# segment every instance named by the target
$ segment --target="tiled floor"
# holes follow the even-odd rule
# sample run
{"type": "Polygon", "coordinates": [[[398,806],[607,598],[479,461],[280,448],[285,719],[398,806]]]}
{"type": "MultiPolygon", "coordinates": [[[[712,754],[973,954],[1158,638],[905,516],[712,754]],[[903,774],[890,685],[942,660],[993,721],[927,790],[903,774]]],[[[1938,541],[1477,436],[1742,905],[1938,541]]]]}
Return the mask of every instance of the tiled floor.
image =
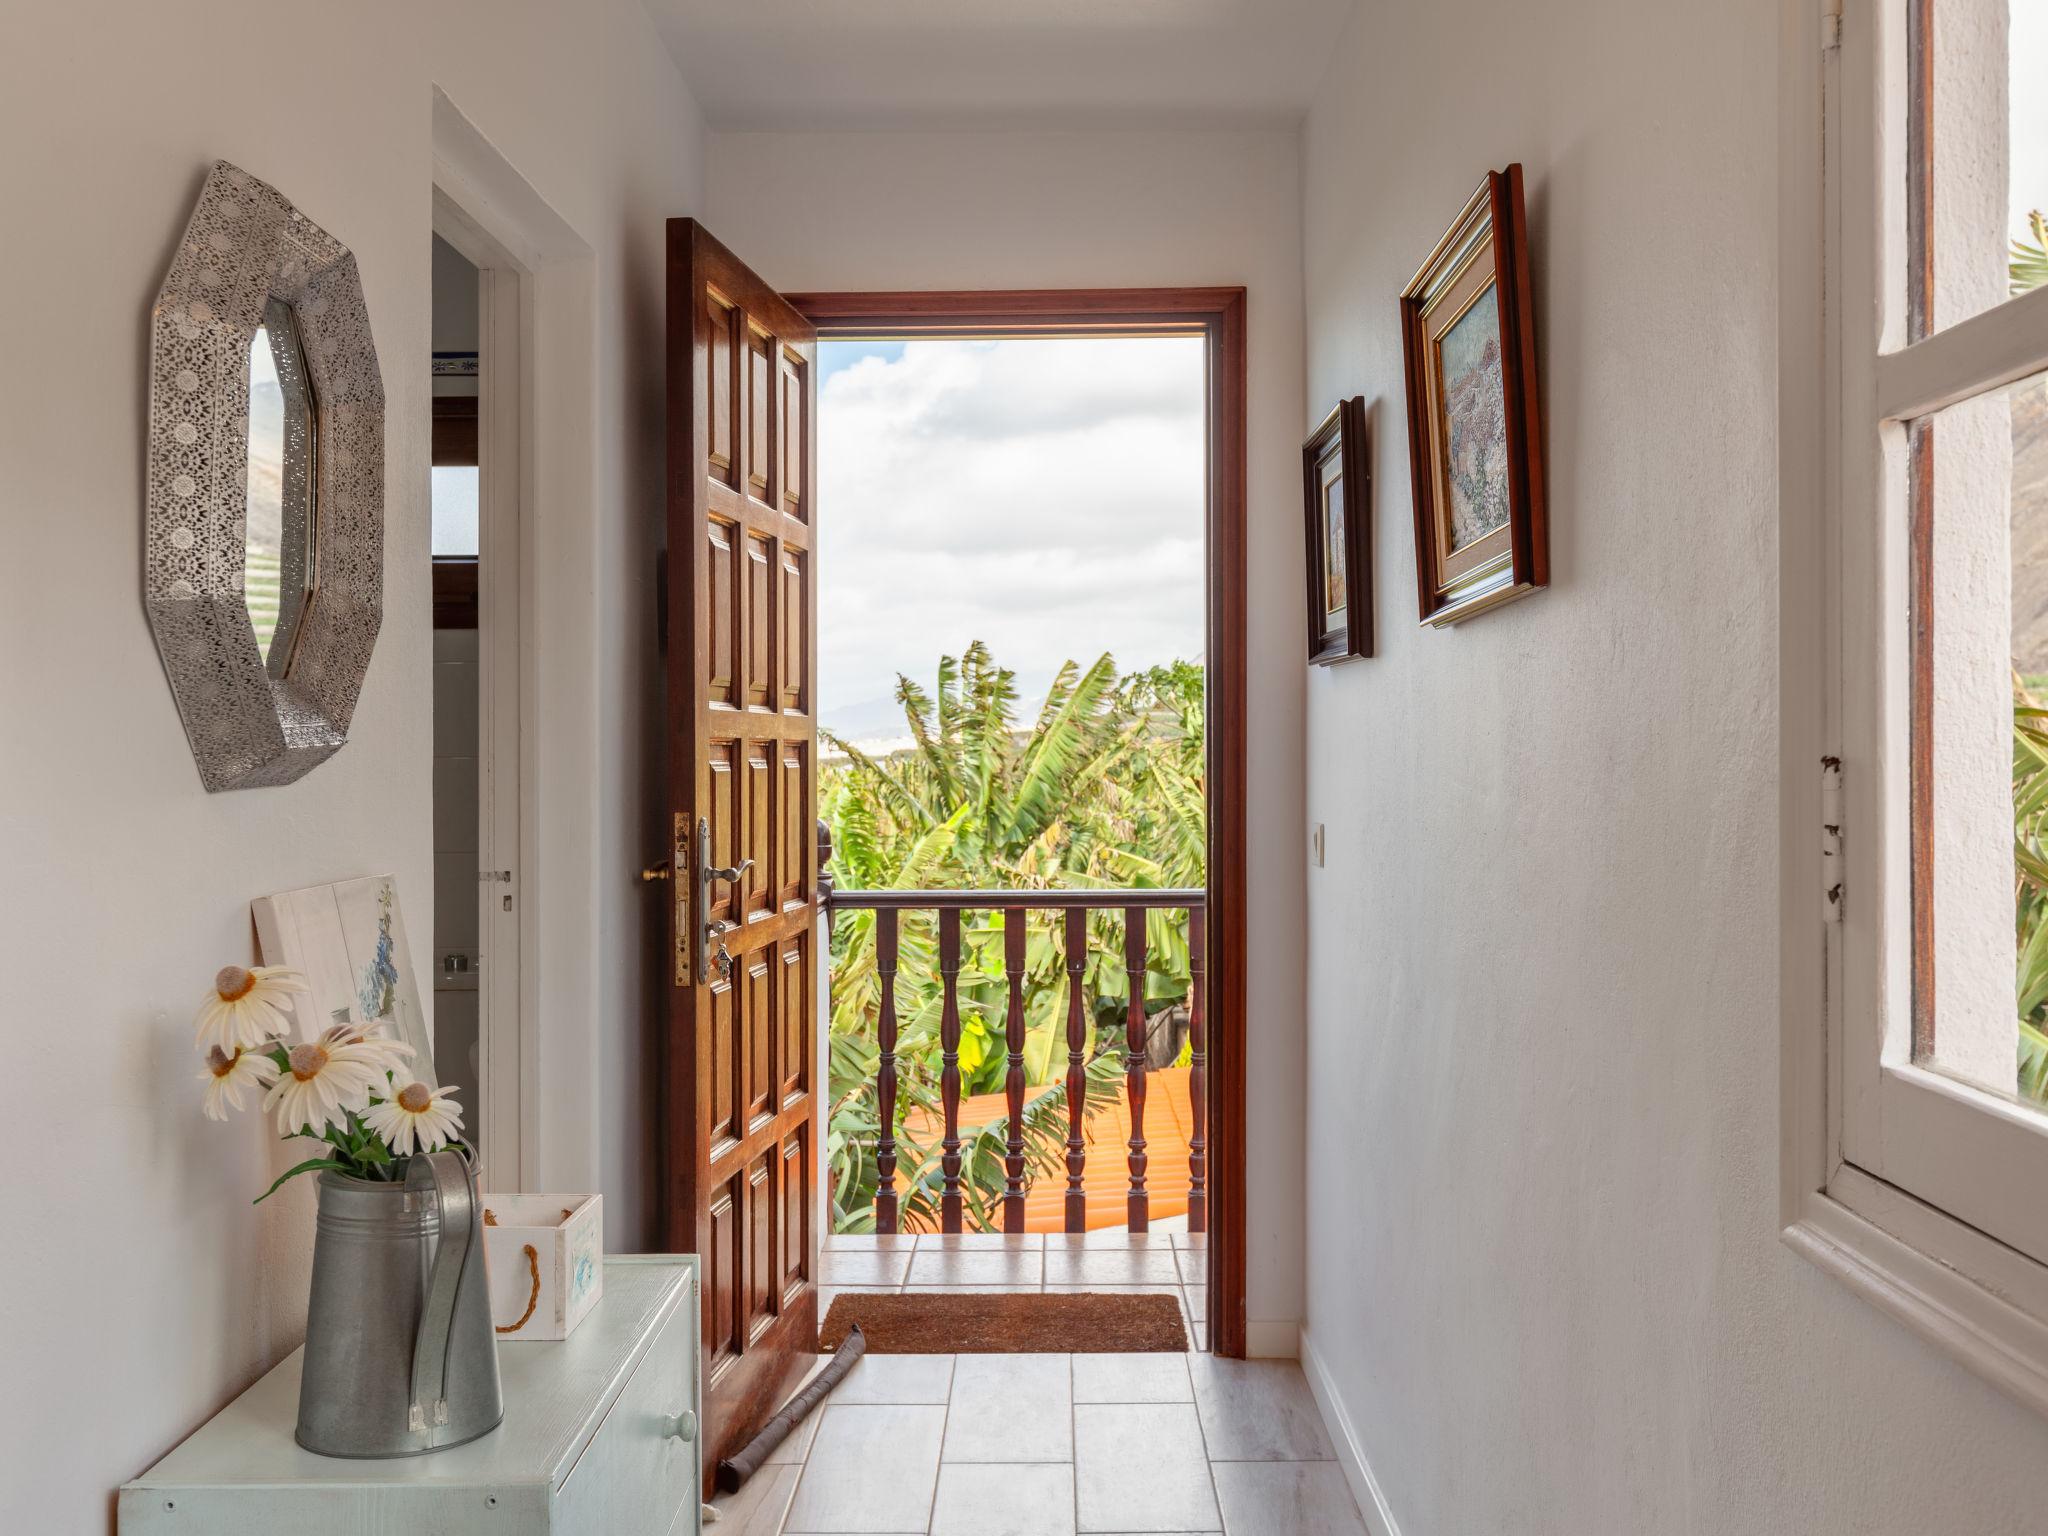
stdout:
{"type": "Polygon", "coordinates": [[[1298,1365],[1288,1361],[1232,1361],[1193,1354],[867,1356],[740,1494],[719,1500],[715,1536],[1113,1536],[1145,1532],[1208,1533],[1212,1536],[1366,1536],[1298,1365]]]}
{"type": "Polygon", "coordinates": [[[1206,1314],[1206,1236],[1165,1230],[1136,1234],[1119,1229],[1081,1234],[838,1236],[828,1237],[820,1262],[820,1315],[842,1291],[974,1290],[1012,1292],[1117,1291],[1170,1293],[1178,1296],[1198,1344],[1206,1314]]]}

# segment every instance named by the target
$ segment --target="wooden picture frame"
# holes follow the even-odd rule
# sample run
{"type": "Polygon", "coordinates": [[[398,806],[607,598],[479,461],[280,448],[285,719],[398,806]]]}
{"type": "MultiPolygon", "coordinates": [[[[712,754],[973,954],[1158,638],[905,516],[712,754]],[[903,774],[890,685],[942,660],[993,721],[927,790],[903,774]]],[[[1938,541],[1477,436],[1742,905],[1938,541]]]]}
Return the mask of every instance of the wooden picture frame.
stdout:
{"type": "Polygon", "coordinates": [[[1315,666],[1373,655],[1373,607],[1369,535],[1370,485],[1365,449],[1365,406],[1361,396],[1340,401],[1302,446],[1307,580],[1308,660],[1315,666]]]}
{"type": "Polygon", "coordinates": [[[1412,472],[1420,618],[1425,625],[1448,626],[1548,585],[1547,529],[1530,267],[1521,165],[1512,164],[1486,178],[1400,298],[1412,472]]]}

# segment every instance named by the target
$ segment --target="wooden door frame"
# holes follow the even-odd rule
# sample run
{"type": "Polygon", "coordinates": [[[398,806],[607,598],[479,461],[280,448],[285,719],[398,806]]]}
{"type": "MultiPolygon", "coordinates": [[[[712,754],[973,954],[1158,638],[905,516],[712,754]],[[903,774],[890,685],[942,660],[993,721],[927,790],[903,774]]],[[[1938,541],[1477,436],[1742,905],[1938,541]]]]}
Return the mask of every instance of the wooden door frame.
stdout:
{"type": "Polygon", "coordinates": [[[1240,287],[1047,290],[800,293],[784,297],[817,327],[818,339],[1128,335],[1202,335],[1207,343],[1206,631],[1208,827],[1210,1234],[1208,1253],[1210,1347],[1220,1356],[1245,1355],[1246,1110],[1247,622],[1247,387],[1246,292],[1240,287]]]}

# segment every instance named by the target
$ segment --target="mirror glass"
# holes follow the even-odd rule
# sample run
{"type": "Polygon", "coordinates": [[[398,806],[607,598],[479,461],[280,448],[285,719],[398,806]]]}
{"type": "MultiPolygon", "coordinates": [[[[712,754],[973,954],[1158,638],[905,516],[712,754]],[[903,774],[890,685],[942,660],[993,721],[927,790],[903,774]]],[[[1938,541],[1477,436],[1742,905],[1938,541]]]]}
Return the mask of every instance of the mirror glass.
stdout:
{"type": "Polygon", "coordinates": [[[313,474],[314,404],[291,306],[272,296],[252,340],[249,363],[248,466],[244,597],[259,652],[270,675],[282,678],[288,669],[293,641],[309,595],[314,537],[313,474]]]}

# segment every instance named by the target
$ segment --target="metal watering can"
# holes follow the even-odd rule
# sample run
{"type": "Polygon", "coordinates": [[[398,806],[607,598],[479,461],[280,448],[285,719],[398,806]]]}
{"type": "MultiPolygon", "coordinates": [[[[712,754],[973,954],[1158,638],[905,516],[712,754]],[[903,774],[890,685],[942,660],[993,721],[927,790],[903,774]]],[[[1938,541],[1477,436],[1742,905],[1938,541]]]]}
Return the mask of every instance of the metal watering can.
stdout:
{"type": "Polygon", "coordinates": [[[322,1173],[296,1440],[309,1451],[336,1457],[379,1458],[415,1455],[468,1442],[494,1429],[503,1417],[502,1388],[484,1267],[481,1208],[472,1167],[453,1149],[409,1157],[404,1181],[382,1184],[322,1173]]]}

